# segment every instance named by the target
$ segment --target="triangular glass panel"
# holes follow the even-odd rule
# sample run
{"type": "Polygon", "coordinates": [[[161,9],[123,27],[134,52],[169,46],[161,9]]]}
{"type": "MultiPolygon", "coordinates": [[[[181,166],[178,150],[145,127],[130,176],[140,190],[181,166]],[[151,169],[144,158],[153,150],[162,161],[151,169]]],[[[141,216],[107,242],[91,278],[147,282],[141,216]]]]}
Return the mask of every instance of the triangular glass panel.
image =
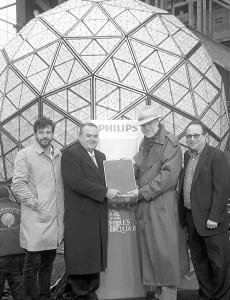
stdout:
{"type": "Polygon", "coordinates": [[[168,21],[167,18],[167,16],[162,16],[162,20],[165,25],[165,26],[171,35],[172,35],[178,31],[179,31],[179,27],[178,27],[174,24],[173,23],[168,21]]]}
{"type": "Polygon", "coordinates": [[[37,73],[47,70],[49,66],[40,58],[39,57],[39,56],[35,54],[36,55],[34,55],[29,68],[27,75],[27,77],[29,77],[37,73]]]}
{"type": "Polygon", "coordinates": [[[147,31],[148,31],[151,38],[154,43],[154,44],[158,45],[168,37],[169,35],[167,31],[158,17],[155,18],[149,22],[146,26],[147,31]]]}
{"type": "Polygon", "coordinates": [[[176,124],[175,129],[175,135],[177,136],[181,134],[189,123],[190,121],[190,120],[183,116],[175,112],[174,113],[174,123],[176,124]]]}
{"type": "Polygon", "coordinates": [[[15,53],[19,51],[20,50],[18,50],[21,45],[23,42],[24,41],[20,35],[16,35],[16,37],[9,42],[8,42],[4,48],[6,52],[9,59],[12,60],[13,57],[15,53]]]}
{"type": "MultiPolygon", "coordinates": [[[[141,64],[154,50],[154,49],[141,43],[137,42],[132,40],[131,42],[134,50],[135,56],[137,59],[139,64],[141,64]]],[[[159,61],[159,56],[158,59],[159,61]]],[[[155,69],[154,67],[153,69],[155,69]]]]}
{"type": "Polygon", "coordinates": [[[70,76],[70,72],[71,73],[74,62],[74,60],[71,60],[54,67],[55,70],[65,83],[65,84],[67,83],[70,76]]]}
{"type": "Polygon", "coordinates": [[[96,107],[95,116],[96,114],[96,119],[104,120],[108,120],[113,118],[117,113],[118,112],[104,107],[102,107],[99,105],[97,105],[96,107]]]}
{"type": "Polygon", "coordinates": [[[73,14],[76,18],[81,19],[86,13],[89,9],[91,6],[92,8],[92,4],[87,4],[87,1],[85,4],[83,3],[85,5],[80,5],[75,8],[72,8],[71,10],[71,14],[73,14]]]}
{"type": "Polygon", "coordinates": [[[207,92],[207,98],[209,104],[216,96],[217,96],[219,92],[210,82],[205,79],[206,90],[207,92]]]}
{"type": "Polygon", "coordinates": [[[67,48],[64,44],[62,44],[59,51],[55,62],[55,66],[57,66],[74,59],[74,56],[73,55],[67,48]]]}
{"type": "Polygon", "coordinates": [[[119,79],[119,80],[121,83],[130,72],[133,67],[134,67],[133,64],[127,63],[123,61],[121,61],[118,59],[113,58],[115,59],[113,59],[115,67],[117,71],[119,79]]]}
{"type": "Polygon", "coordinates": [[[58,39],[58,37],[44,24],[38,19],[36,23],[36,26],[34,26],[27,36],[27,40],[31,46],[35,49],[40,48],[58,39]]]}
{"type": "Polygon", "coordinates": [[[19,85],[13,89],[8,93],[6,95],[9,100],[14,104],[17,109],[19,109],[20,104],[21,92],[22,88],[22,84],[19,85]]]}
{"type": "Polygon", "coordinates": [[[16,144],[5,134],[1,131],[1,138],[3,150],[3,153],[6,153],[16,148],[17,146],[17,144],[16,144]]]}
{"type": "Polygon", "coordinates": [[[198,94],[194,93],[194,95],[195,103],[198,115],[199,117],[207,107],[207,103],[205,102],[203,98],[201,98],[198,94]]]}
{"type": "Polygon", "coordinates": [[[101,81],[96,79],[96,86],[95,90],[96,96],[96,103],[97,103],[104,98],[105,98],[109,95],[115,90],[118,88],[118,87],[107,82],[101,81]]]}
{"type": "Polygon", "coordinates": [[[185,112],[191,115],[196,116],[196,114],[194,110],[193,102],[191,96],[191,95],[189,92],[184,96],[183,97],[178,103],[177,102],[175,106],[185,112]]]}
{"type": "Polygon", "coordinates": [[[204,116],[201,119],[201,120],[207,127],[208,128],[212,128],[213,124],[217,122],[218,118],[218,116],[211,108],[209,109],[208,109],[204,116]]]}
{"type": "Polygon", "coordinates": [[[51,24],[52,27],[55,27],[55,31],[56,30],[62,34],[64,34],[77,22],[77,18],[67,11],[63,11],[65,12],[49,15],[47,15],[43,17],[47,22],[51,24]]]}
{"type": "Polygon", "coordinates": [[[56,123],[54,137],[57,142],[63,146],[67,143],[65,143],[66,129],[66,121],[67,120],[63,119],[61,120],[56,123]]]}
{"type": "Polygon", "coordinates": [[[117,45],[120,40],[120,38],[106,38],[104,39],[97,39],[97,41],[107,54],[117,45]]]}
{"type": "Polygon", "coordinates": [[[187,65],[188,67],[190,77],[189,75],[189,77],[193,88],[195,88],[198,83],[202,80],[202,75],[189,64],[187,65]]]}
{"type": "Polygon", "coordinates": [[[151,105],[154,109],[154,111],[156,114],[157,115],[161,116],[162,120],[166,115],[168,115],[171,110],[161,104],[160,104],[152,99],[150,99],[151,101],[151,105]]]}
{"type": "Polygon", "coordinates": [[[212,65],[212,67],[206,72],[206,76],[210,79],[210,82],[211,80],[213,84],[219,88],[221,88],[222,79],[219,73],[214,65],[212,65]]]}
{"type": "Polygon", "coordinates": [[[18,76],[17,76],[15,72],[14,72],[10,69],[9,68],[8,75],[6,83],[6,92],[8,92],[13,89],[18,85],[23,82],[22,81],[18,76]]]}
{"type": "Polygon", "coordinates": [[[83,68],[77,60],[76,61],[75,59],[74,64],[72,68],[68,82],[69,83],[70,83],[84,77],[88,75],[88,74],[83,68]]]}
{"type": "Polygon", "coordinates": [[[42,88],[46,80],[47,75],[48,73],[48,69],[47,69],[43,71],[42,71],[27,78],[30,83],[39,91],[41,91],[42,88]]]}
{"type": "Polygon", "coordinates": [[[166,81],[159,86],[153,93],[152,91],[152,95],[158,97],[158,98],[163,100],[171,105],[175,104],[173,103],[172,94],[169,82],[168,80],[166,81]]]}
{"type": "Polygon", "coordinates": [[[52,95],[48,97],[46,98],[55,105],[67,112],[67,90],[63,90],[65,91],[61,91],[52,95]]]}
{"type": "Polygon", "coordinates": [[[115,68],[112,60],[110,59],[103,67],[98,73],[98,75],[112,80],[116,82],[117,81],[119,81],[117,72],[115,68]]]}
{"type": "Polygon", "coordinates": [[[220,97],[219,96],[213,104],[212,104],[211,108],[220,116],[221,116],[221,102],[222,102],[220,97]]]}
{"type": "Polygon", "coordinates": [[[228,110],[226,105],[225,98],[224,100],[221,96],[220,107],[220,115],[222,116],[226,113],[228,113],[228,110]]]}
{"type": "Polygon", "coordinates": [[[138,100],[139,98],[143,96],[142,95],[134,92],[134,91],[127,90],[125,89],[119,88],[120,92],[120,110],[124,109],[124,108],[138,100]]]}
{"type": "Polygon", "coordinates": [[[17,52],[16,52],[14,56],[14,60],[16,60],[16,59],[24,56],[30,54],[28,53],[32,53],[34,50],[27,41],[24,41],[21,45],[17,52]]]}
{"type": "Polygon", "coordinates": [[[83,22],[80,22],[80,23],[76,25],[77,26],[73,28],[67,35],[69,37],[81,37],[86,36],[84,37],[93,36],[92,32],[90,32],[90,31],[83,22]]]}
{"type": "Polygon", "coordinates": [[[166,81],[159,86],[161,87],[158,87],[153,93],[152,91],[152,95],[157,97],[172,105],[174,104],[173,102],[171,89],[170,86],[168,79],[167,81],[166,81]]]}
{"type": "Polygon", "coordinates": [[[119,47],[114,55],[115,58],[125,61],[129,63],[134,64],[131,53],[130,52],[129,48],[127,44],[128,43],[125,43],[121,45],[120,48],[119,47]]]}
{"type": "Polygon", "coordinates": [[[163,17],[165,21],[166,20],[171,23],[175,26],[179,28],[185,28],[186,26],[176,17],[174,15],[168,14],[166,16],[166,13],[163,17]]]}
{"type": "Polygon", "coordinates": [[[194,46],[198,44],[198,40],[193,38],[182,30],[179,31],[173,35],[173,37],[177,44],[180,48],[183,54],[185,55],[194,48],[194,46]]]}
{"type": "Polygon", "coordinates": [[[163,78],[164,75],[156,71],[149,69],[150,68],[141,67],[141,70],[145,81],[147,85],[148,89],[151,89],[159,80],[163,78]]]}
{"type": "MultiPolygon", "coordinates": [[[[19,140],[20,127],[19,116],[17,116],[8,122],[3,126],[5,130],[9,132],[16,140],[19,140]]],[[[11,112],[12,114],[12,111],[11,112]]]]}
{"type": "Polygon", "coordinates": [[[1,50],[0,51],[0,75],[2,71],[3,71],[7,64],[6,65],[6,61],[3,54],[1,50]]]}
{"type": "Polygon", "coordinates": [[[74,86],[69,89],[75,94],[75,98],[77,96],[86,101],[89,103],[90,103],[91,95],[91,91],[90,80],[86,80],[88,81],[81,82],[81,83],[74,86]]]}
{"type": "Polygon", "coordinates": [[[183,65],[176,70],[174,72],[170,77],[170,79],[171,79],[181,85],[185,87],[185,88],[189,88],[188,75],[185,65],[184,63],[183,65]]]}
{"type": "Polygon", "coordinates": [[[70,45],[71,43],[72,48],[78,53],[76,54],[81,54],[87,46],[91,43],[91,39],[69,39],[67,40],[70,45]]]}
{"type": "Polygon", "coordinates": [[[20,72],[22,74],[26,77],[27,75],[27,73],[30,67],[34,54],[33,54],[29,56],[28,56],[13,63],[13,64],[20,72]]]}
{"type": "Polygon", "coordinates": [[[118,89],[116,90],[111,93],[105,98],[99,102],[100,104],[100,106],[104,106],[107,110],[107,108],[114,110],[118,112],[120,109],[120,103],[119,99],[120,99],[119,91],[118,89]]]}
{"type": "Polygon", "coordinates": [[[46,117],[51,119],[55,123],[63,119],[64,117],[63,115],[58,112],[52,107],[51,107],[48,105],[44,103],[43,104],[43,115],[46,116],[46,117]]]}
{"type": "Polygon", "coordinates": [[[161,60],[163,67],[166,73],[173,69],[180,61],[180,58],[166,53],[161,51],[158,51],[159,56],[161,60]]]}
{"type": "Polygon", "coordinates": [[[77,120],[84,123],[85,122],[86,122],[91,119],[91,109],[89,105],[87,106],[82,108],[78,110],[71,113],[70,115],[76,119],[77,120]]]}
{"type": "Polygon", "coordinates": [[[68,112],[71,113],[82,108],[90,105],[91,104],[87,101],[86,101],[83,99],[78,95],[69,90],[68,93],[68,112]]]}
{"type": "Polygon", "coordinates": [[[183,98],[189,91],[187,88],[185,88],[182,86],[178,84],[172,80],[169,79],[170,87],[171,87],[171,91],[173,99],[173,101],[175,104],[183,98]]]}
{"type": "Polygon", "coordinates": [[[164,74],[165,70],[164,72],[162,61],[160,59],[157,51],[154,51],[148,58],[141,63],[141,67],[142,66],[146,68],[150,69],[158,73],[164,74]]]}
{"type": "Polygon", "coordinates": [[[67,145],[77,140],[79,135],[79,127],[74,123],[67,119],[66,120],[66,131],[68,134],[66,136],[66,143],[67,145]]]}
{"type": "Polygon", "coordinates": [[[7,69],[5,69],[0,75],[0,91],[4,92],[5,90],[6,81],[7,69]]]}
{"type": "Polygon", "coordinates": [[[103,3],[102,4],[102,5],[106,10],[111,17],[114,18],[119,15],[123,12],[125,11],[125,7],[121,7],[118,5],[113,5],[113,3],[109,4],[111,3],[105,3],[107,2],[103,3]]]}
{"type": "Polygon", "coordinates": [[[33,134],[33,125],[27,120],[22,116],[20,116],[20,121],[19,119],[20,124],[20,128],[19,141],[23,141],[24,140],[33,134]]]}
{"type": "Polygon", "coordinates": [[[229,132],[229,119],[227,113],[223,115],[220,120],[221,124],[220,129],[221,127],[221,137],[222,137],[227,133],[225,132],[229,132]]]}
{"type": "Polygon", "coordinates": [[[109,37],[116,36],[122,36],[122,32],[110,21],[107,21],[105,25],[97,32],[97,36],[111,36],[109,37]]]}
{"type": "Polygon", "coordinates": [[[114,18],[114,20],[118,25],[120,27],[126,32],[128,32],[135,28],[136,27],[140,24],[138,20],[131,14],[129,10],[126,10],[119,15],[114,18]]]}
{"type": "Polygon", "coordinates": [[[137,18],[140,24],[142,23],[152,15],[152,12],[136,9],[130,9],[130,11],[135,17],[136,18],[137,18]]]}
{"type": "Polygon", "coordinates": [[[95,6],[86,16],[84,19],[84,22],[89,29],[94,35],[98,33],[106,23],[108,20],[108,18],[102,11],[98,6],[95,6]]]}
{"type": "Polygon", "coordinates": [[[219,138],[221,136],[220,121],[217,121],[213,126],[211,129],[212,133],[213,131],[219,138]]]}
{"type": "Polygon", "coordinates": [[[82,55],[86,56],[89,55],[93,56],[93,55],[95,56],[100,55],[98,56],[105,55],[106,55],[106,53],[102,47],[96,42],[98,41],[92,40],[90,44],[82,51],[82,55]]]}
{"type": "Polygon", "coordinates": [[[146,27],[141,27],[140,29],[133,34],[133,38],[137,39],[138,40],[142,41],[149,44],[156,45],[156,44],[152,39],[152,38],[149,32],[146,27]]]}
{"type": "Polygon", "coordinates": [[[189,61],[201,71],[201,73],[205,74],[205,73],[212,65],[212,61],[211,59],[202,45],[189,59],[189,61]]]}
{"type": "Polygon", "coordinates": [[[45,92],[48,92],[55,89],[60,88],[60,86],[64,85],[65,83],[64,81],[58,74],[54,69],[51,74],[46,87],[45,92]]]}
{"type": "Polygon", "coordinates": [[[52,62],[56,53],[56,48],[57,50],[58,43],[53,43],[55,44],[52,44],[38,51],[37,50],[37,55],[42,58],[44,62],[46,62],[47,65],[51,65],[52,62]]]}
{"type": "Polygon", "coordinates": [[[202,79],[200,83],[199,81],[199,83],[194,90],[194,93],[196,93],[203,99],[208,103],[209,103],[209,100],[206,87],[205,79],[202,79]]]}
{"type": "Polygon", "coordinates": [[[174,117],[173,112],[171,112],[162,119],[162,122],[165,126],[167,131],[168,131],[175,134],[174,121],[174,117]]]}
{"type": "Polygon", "coordinates": [[[143,87],[141,81],[137,72],[136,68],[134,67],[122,83],[126,86],[127,85],[140,90],[143,90],[143,87]]]}
{"type": "Polygon", "coordinates": [[[39,106],[39,104],[37,103],[29,107],[27,107],[27,109],[20,114],[24,117],[24,118],[30,122],[30,124],[34,124],[34,123],[36,120],[38,116],[39,106]]]}
{"type": "Polygon", "coordinates": [[[96,56],[92,55],[84,56],[82,55],[81,57],[85,62],[91,70],[94,70],[98,67],[105,57],[105,55],[98,55],[96,56]]]}
{"type": "Polygon", "coordinates": [[[26,86],[27,85],[23,83],[22,86],[20,98],[19,110],[20,109],[25,105],[29,103],[34,100],[36,96],[31,89],[26,86]]]}
{"type": "Polygon", "coordinates": [[[179,48],[171,37],[169,37],[166,39],[161,43],[159,45],[160,48],[177,55],[180,55],[181,57],[182,54],[179,48]]]}

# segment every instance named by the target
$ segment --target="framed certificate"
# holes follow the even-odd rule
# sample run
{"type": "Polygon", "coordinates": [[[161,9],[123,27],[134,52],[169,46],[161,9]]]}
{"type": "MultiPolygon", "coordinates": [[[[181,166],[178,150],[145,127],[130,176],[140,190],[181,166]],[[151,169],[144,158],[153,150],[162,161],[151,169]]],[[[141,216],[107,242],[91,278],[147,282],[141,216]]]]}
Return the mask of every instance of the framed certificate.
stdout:
{"type": "Polygon", "coordinates": [[[136,185],[133,166],[132,160],[128,159],[123,159],[119,160],[110,160],[104,161],[104,166],[106,185],[109,188],[117,189],[121,192],[121,197],[128,197],[127,193],[136,189],[136,185]]]}

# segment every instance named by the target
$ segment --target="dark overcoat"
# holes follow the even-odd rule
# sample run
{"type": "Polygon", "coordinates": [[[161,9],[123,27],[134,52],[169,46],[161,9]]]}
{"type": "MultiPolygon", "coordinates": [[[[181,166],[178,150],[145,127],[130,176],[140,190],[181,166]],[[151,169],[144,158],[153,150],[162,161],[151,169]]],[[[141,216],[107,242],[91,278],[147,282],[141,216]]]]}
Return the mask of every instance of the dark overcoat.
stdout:
{"type": "MultiPolygon", "coordinates": [[[[196,229],[201,236],[211,236],[228,230],[228,219],[226,206],[229,196],[230,186],[229,182],[230,178],[230,170],[229,165],[224,153],[218,149],[217,149],[206,144],[201,154],[196,167],[193,178],[190,195],[191,203],[191,209],[194,222],[196,229]],[[211,230],[207,228],[207,220],[209,219],[216,222],[219,224],[217,228],[211,230]]],[[[184,169],[181,176],[180,185],[179,209],[181,222],[184,227],[185,224],[185,214],[183,194],[183,184],[185,173],[189,160],[189,152],[187,151],[184,156],[184,169]]]]}
{"type": "Polygon", "coordinates": [[[77,275],[97,273],[105,269],[107,265],[108,222],[108,203],[105,197],[107,190],[105,183],[103,167],[103,160],[105,160],[105,156],[102,152],[95,150],[95,155],[98,166],[97,167],[88,153],[81,145],[79,141],[76,144],[64,151],[61,162],[65,196],[64,232],[65,261],[68,274],[77,275]]]}

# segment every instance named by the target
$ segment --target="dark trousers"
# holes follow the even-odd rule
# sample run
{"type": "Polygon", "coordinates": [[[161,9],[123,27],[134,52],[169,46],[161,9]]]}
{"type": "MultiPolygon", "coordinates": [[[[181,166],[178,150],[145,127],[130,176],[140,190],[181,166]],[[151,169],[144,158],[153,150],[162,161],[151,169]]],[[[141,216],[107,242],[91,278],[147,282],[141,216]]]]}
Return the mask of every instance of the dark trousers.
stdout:
{"type": "Polygon", "coordinates": [[[3,290],[4,288],[5,280],[7,280],[14,300],[24,300],[23,294],[22,281],[23,266],[24,260],[24,254],[20,254],[16,255],[9,255],[0,257],[0,300],[2,299],[3,290]]]}
{"type": "Polygon", "coordinates": [[[24,291],[25,295],[24,300],[43,300],[50,299],[50,290],[51,276],[53,264],[56,254],[56,250],[47,250],[43,251],[34,252],[26,251],[24,266],[23,275],[23,283],[24,291]]]}
{"type": "Polygon", "coordinates": [[[69,275],[68,278],[68,285],[70,286],[73,299],[84,300],[82,299],[89,300],[98,300],[97,296],[95,292],[98,288],[100,284],[100,273],[94,273],[94,274],[74,275],[69,275]]]}
{"type": "Polygon", "coordinates": [[[199,283],[201,299],[214,300],[230,300],[230,266],[229,262],[230,254],[229,239],[228,232],[224,232],[213,236],[200,236],[195,227],[191,211],[186,211],[186,219],[188,234],[188,241],[195,272],[199,283]]]}

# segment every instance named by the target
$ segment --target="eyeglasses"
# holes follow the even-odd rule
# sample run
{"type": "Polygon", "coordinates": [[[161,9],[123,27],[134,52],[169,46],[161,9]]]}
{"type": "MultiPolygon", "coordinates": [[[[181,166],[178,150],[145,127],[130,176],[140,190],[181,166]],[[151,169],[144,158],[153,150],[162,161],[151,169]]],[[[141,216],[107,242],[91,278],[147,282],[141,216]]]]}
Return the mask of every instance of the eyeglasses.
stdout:
{"type": "Polygon", "coordinates": [[[193,138],[196,140],[198,140],[202,134],[189,134],[185,135],[185,136],[187,140],[191,140],[193,138]]]}

